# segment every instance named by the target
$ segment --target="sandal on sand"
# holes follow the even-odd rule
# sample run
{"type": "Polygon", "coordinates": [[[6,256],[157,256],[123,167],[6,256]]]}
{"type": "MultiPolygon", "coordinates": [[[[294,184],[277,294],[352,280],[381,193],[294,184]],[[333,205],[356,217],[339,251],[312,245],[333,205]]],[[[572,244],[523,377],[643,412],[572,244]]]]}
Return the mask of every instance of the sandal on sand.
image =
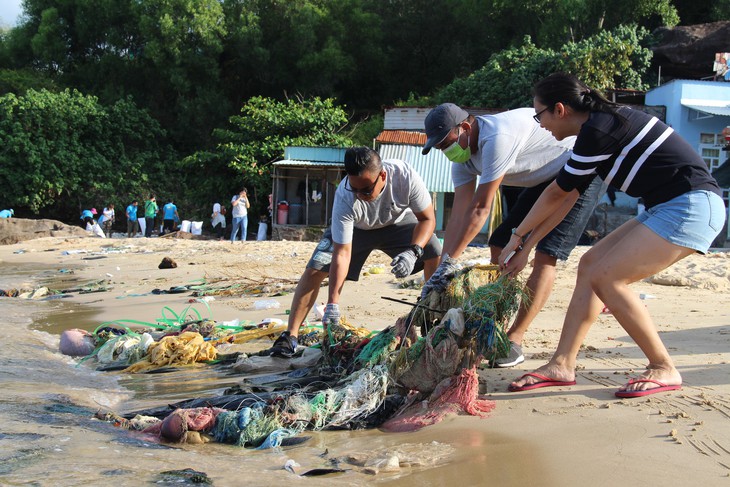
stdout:
{"type": "Polygon", "coordinates": [[[539,382],[522,386],[514,386],[510,384],[507,389],[511,392],[525,391],[544,387],[561,386],[571,386],[576,384],[576,380],[570,381],[562,381],[550,378],[541,374],[532,372],[533,373],[526,373],[517,380],[521,380],[527,377],[533,377],[539,379],[539,382]]]}
{"type": "Polygon", "coordinates": [[[670,385],[651,379],[639,378],[637,379],[630,379],[626,386],[643,383],[652,383],[657,385],[659,387],[643,390],[634,390],[630,391],[624,390],[620,390],[615,393],[615,396],[621,398],[630,398],[641,397],[657,393],[677,390],[681,390],[681,385],[670,385]]]}

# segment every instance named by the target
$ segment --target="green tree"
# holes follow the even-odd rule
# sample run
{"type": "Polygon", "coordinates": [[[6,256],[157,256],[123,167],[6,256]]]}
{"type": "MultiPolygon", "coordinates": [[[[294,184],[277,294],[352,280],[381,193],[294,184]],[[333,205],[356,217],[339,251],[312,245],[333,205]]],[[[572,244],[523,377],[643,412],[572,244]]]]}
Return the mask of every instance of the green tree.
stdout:
{"type": "Polygon", "coordinates": [[[52,207],[56,213],[68,216],[76,214],[81,206],[109,202],[125,203],[129,197],[139,196],[159,187],[156,178],[162,177],[156,168],[169,167],[174,156],[159,125],[146,113],[129,100],[121,100],[108,107],[102,106],[95,97],[68,90],[59,93],[30,90],[24,95],[7,94],[0,99],[0,188],[6,201],[16,207],[26,207],[35,213],[52,207]]]}
{"type": "Polygon", "coordinates": [[[556,49],[567,42],[578,42],[606,30],[611,30],[622,24],[635,23],[652,30],[660,26],[673,27],[679,23],[679,16],[672,0],[491,0],[490,7],[496,20],[492,26],[499,37],[508,43],[519,43],[525,35],[529,35],[540,46],[556,49]]]}
{"type": "Polygon", "coordinates": [[[334,100],[317,98],[303,99],[288,99],[282,102],[262,97],[252,97],[242,108],[240,114],[229,118],[229,127],[215,131],[214,135],[219,142],[215,151],[200,151],[186,158],[184,163],[191,176],[206,174],[206,178],[194,186],[190,185],[191,191],[187,198],[203,202],[214,201],[222,195],[231,194],[245,184],[252,193],[252,212],[266,208],[267,197],[271,189],[271,163],[282,158],[286,146],[349,146],[351,141],[342,132],[347,122],[347,116],[343,108],[335,105],[334,100]]]}
{"type": "Polygon", "coordinates": [[[484,66],[467,77],[455,80],[434,95],[434,103],[451,102],[468,106],[482,106],[508,109],[532,105],[531,89],[535,83],[552,72],[561,71],[574,73],[589,85],[598,89],[615,88],[646,89],[642,79],[651,61],[651,51],[640,44],[649,36],[647,30],[634,26],[620,26],[612,30],[603,32],[577,43],[568,42],[558,51],[537,48],[527,36],[520,47],[504,50],[492,56],[484,66]]]}

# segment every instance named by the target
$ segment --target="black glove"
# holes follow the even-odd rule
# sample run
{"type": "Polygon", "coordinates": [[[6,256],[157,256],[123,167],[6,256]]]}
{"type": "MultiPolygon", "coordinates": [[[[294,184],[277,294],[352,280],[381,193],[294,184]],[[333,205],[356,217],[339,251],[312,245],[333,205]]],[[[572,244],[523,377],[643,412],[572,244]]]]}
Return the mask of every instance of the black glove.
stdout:
{"type": "Polygon", "coordinates": [[[393,259],[391,263],[392,268],[391,271],[397,278],[404,278],[408,276],[412,273],[418,258],[418,257],[413,249],[409,249],[402,252],[393,259]]]}

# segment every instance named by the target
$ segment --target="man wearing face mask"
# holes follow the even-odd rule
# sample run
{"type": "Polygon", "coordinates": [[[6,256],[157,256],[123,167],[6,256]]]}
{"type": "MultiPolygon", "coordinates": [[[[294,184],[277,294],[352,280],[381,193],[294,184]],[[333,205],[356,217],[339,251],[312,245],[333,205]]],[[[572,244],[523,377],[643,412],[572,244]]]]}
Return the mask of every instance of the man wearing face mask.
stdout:
{"type": "MultiPolygon", "coordinates": [[[[555,178],[569,158],[575,138],[571,136],[559,142],[546,130],[540,126],[539,117],[532,108],[522,108],[496,114],[475,117],[453,103],[445,103],[431,110],[425,120],[426,143],[422,151],[425,156],[433,147],[442,151],[452,163],[451,173],[455,190],[453,207],[446,229],[441,264],[423,288],[422,298],[432,289],[442,290],[448,281],[448,277],[458,268],[458,258],[487,221],[497,190],[501,184],[524,188],[505,219],[495,230],[489,240],[491,262],[496,263],[501,250],[508,243],[513,232],[529,211],[542,192],[555,178]]],[[[508,331],[511,347],[508,357],[496,359],[492,366],[511,367],[524,361],[522,343],[525,332],[550,295],[555,277],[557,259],[566,260],[582,234],[600,196],[601,180],[596,178],[578,200],[565,218],[552,231],[541,233],[538,227],[533,238],[539,237],[532,272],[527,281],[527,291],[532,299],[521,306],[513,324],[508,331]]],[[[523,240],[528,236],[517,235],[523,240]]]]}
{"type": "Polygon", "coordinates": [[[382,160],[377,152],[364,146],[347,149],[344,159],[346,175],[336,189],[332,213],[332,222],[314,251],[295,290],[286,331],[275,341],[270,353],[275,356],[290,358],[297,350],[299,328],[316,301],[322,281],[329,275],[328,301],[322,320],[324,325],[340,322],[339,300],[345,280],[357,281],[363,265],[372,251],[378,249],[391,256],[391,272],[400,279],[423,270],[425,279],[430,277],[438,265],[442,246],[434,234],[435,216],[430,194],[420,176],[407,164],[398,160],[382,160]]]}

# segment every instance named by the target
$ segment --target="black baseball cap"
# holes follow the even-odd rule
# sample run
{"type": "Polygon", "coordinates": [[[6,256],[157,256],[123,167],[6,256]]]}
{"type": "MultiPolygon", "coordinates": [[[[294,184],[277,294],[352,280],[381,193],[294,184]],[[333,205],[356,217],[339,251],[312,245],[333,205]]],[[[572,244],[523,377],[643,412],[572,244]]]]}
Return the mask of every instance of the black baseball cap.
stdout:
{"type": "Polygon", "coordinates": [[[452,103],[444,103],[432,109],[428,114],[425,120],[425,130],[427,137],[427,141],[422,151],[423,155],[427,155],[431,148],[446,138],[449,132],[455,127],[468,118],[469,114],[463,109],[452,103]]]}

